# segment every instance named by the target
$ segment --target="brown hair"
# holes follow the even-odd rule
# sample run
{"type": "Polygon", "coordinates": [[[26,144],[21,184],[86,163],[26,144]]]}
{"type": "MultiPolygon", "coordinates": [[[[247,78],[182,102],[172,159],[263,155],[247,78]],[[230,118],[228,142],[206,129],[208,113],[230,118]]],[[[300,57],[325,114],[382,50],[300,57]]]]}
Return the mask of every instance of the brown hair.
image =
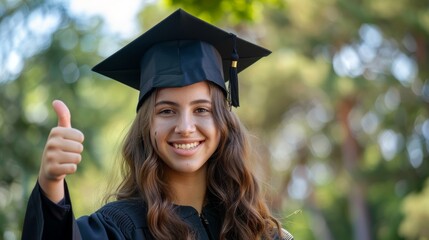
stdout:
{"type": "MultiPolygon", "coordinates": [[[[281,229],[277,220],[272,217],[262,197],[257,182],[248,165],[248,152],[249,148],[247,132],[234,113],[230,111],[224,93],[215,85],[209,82],[209,87],[212,99],[212,108],[214,120],[221,134],[219,146],[208,162],[207,179],[209,194],[213,195],[223,206],[224,214],[223,224],[220,234],[220,239],[269,239],[274,228],[279,235],[281,229]]],[[[167,184],[163,179],[163,162],[156,153],[151,143],[150,132],[154,110],[156,95],[156,89],[143,103],[125,139],[122,150],[123,160],[123,179],[116,192],[116,199],[123,199],[141,197],[147,203],[148,211],[147,220],[150,231],[156,239],[193,239],[194,237],[187,224],[181,220],[173,210],[173,204],[171,203],[167,184]]]]}

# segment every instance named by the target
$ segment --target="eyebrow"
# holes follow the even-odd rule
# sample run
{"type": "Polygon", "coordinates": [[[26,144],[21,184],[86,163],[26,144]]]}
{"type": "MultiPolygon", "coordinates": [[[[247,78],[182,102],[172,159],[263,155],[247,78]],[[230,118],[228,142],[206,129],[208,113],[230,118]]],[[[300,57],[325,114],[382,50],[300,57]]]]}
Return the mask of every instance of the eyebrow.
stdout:
{"type": "MultiPolygon", "coordinates": [[[[163,101],[156,102],[155,107],[161,105],[166,105],[179,106],[179,104],[175,102],[166,100],[161,100],[163,101]]],[[[190,102],[191,105],[202,104],[211,104],[211,101],[206,99],[198,99],[190,102]]]]}

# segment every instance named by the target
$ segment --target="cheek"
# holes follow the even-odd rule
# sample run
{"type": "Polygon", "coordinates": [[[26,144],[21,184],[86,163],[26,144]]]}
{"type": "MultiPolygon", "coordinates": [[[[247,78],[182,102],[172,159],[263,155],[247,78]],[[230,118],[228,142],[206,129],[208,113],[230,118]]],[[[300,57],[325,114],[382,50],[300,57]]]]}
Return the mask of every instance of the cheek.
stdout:
{"type": "Polygon", "coordinates": [[[150,131],[150,135],[151,143],[156,152],[159,154],[160,143],[164,142],[162,140],[164,137],[165,139],[165,132],[162,132],[163,127],[152,127],[150,131]]]}
{"type": "Polygon", "coordinates": [[[173,118],[169,119],[155,118],[153,121],[151,128],[151,132],[153,129],[153,131],[157,130],[158,131],[170,129],[175,126],[176,122],[177,124],[177,119],[173,118]]]}
{"type": "Polygon", "coordinates": [[[156,139],[159,142],[161,138],[165,138],[168,133],[171,129],[172,126],[171,121],[164,121],[155,119],[153,122],[152,126],[150,128],[150,135],[153,143],[155,143],[156,139]]]}
{"type": "Polygon", "coordinates": [[[207,135],[217,142],[218,144],[220,140],[220,131],[217,127],[213,119],[205,119],[201,121],[199,121],[200,130],[201,128],[205,133],[207,135]]]}
{"type": "Polygon", "coordinates": [[[163,129],[159,126],[159,121],[154,120],[150,128],[150,136],[151,142],[155,149],[157,149],[157,142],[159,142],[159,140],[157,139],[159,136],[159,129],[163,129]]]}
{"type": "Polygon", "coordinates": [[[150,135],[150,142],[152,146],[156,151],[157,149],[157,143],[156,145],[157,141],[156,139],[158,132],[157,134],[156,128],[155,130],[152,126],[150,129],[149,135],[150,133],[149,137],[150,135]]]}

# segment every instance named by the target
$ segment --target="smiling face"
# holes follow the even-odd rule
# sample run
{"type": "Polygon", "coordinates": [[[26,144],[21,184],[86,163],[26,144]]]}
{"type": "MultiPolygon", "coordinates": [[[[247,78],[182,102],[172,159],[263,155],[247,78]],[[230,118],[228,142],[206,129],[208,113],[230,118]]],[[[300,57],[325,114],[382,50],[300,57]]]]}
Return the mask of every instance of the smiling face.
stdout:
{"type": "Polygon", "coordinates": [[[216,150],[220,140],[220,133],[216,126],[213,116],[213,111],[212,100],[208,84],[207,82],[199,82],[188,86],[177,88],[166,88],[158,90],[155,102],[155,106],[151,130],[152,141],[154,148],[167,167],[164,173],[171,174],[192,174],[205,172],[206,162],[216,150]]]}

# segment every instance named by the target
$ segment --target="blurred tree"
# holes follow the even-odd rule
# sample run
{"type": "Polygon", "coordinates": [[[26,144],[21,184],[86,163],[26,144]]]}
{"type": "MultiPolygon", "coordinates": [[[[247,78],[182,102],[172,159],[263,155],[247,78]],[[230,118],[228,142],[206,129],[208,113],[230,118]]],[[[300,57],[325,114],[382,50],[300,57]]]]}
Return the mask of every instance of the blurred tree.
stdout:
{"type": "MultiPolygon", "coordinates": [[[[286,37],[278,39],[280,51],[289,51],[290,61],[305,59],[304,63],[285,64],[281,78],[286,84],[284,96],[294,96],[292,107],[283,112],[283,126],[276,131],[281,133],[275,150],[280,155],[273,159],[279,163],[289,159],[289,168],[292,172],[292,178],[285,178],[289,196],[298,200],[304,200],[309,209],[319,208],[322,212],[333,240],[352,237],[356,239],[399,239],[398,228],[401,217],[399,211],[402,197],[414,189],[419,190],[427,176],[427,151],[423,125],[427,118],[424,89],[427,73],[423,67],[426,60],[416,58],[417,55],[424,55],[425,48],[417,48],[416,41],[420,35],[428,35],[414,24],[404,20],[412,12],[419,12],[420,3],[413,3],[392,15],[389,3],[380,1],[374,6],[374,1],[357,4],[352,1],[306,1],[294,2],[290,1],[286,12],[269,14],[279,23],[272,27],[277,30],[277,34],[286,37]],[[329,194],[333,199],[321,206],[320,198],[324,195],[328,184],[334,185],[329,194]],[[339,208],[337,203],[347,201],[347,208],[339,208]],[[388,8],[389,16],[382,15],[383,10],[388,8]],[[291,89],[306,89],[295,93],[291,89]]],[[[316,236],[320,227],[310,226],[316,236]]],[[[262,109],[269,110],[275,104],[272,100],[270,106],[262,109]]],[[[276,62],[287,59],[283,54],[276,62]]],[[[279,126],[275,123],[268,125],[279,126]]]]}
{"type": "Polygon", "coordinates": [[[401,234],[409,239],[425,239],[429,238],[429,230],[427,227],[427,223],[429,220],[429,182],[426,182],[426,186],[422,192],[418,194],[409,194],[404,200],[403,206],[402,210],[405,215],[405,217],[401,224],[400,229],[401,234]]]}
{"type": "Polygon", "coordinates": [[[284,7],[284,1],[280,0],[244,0],[230,1],[226,0],[210,1],[186,0],[162,0],[163,3],[168,6],[179,7],[184,7],[188,11],[200,17],[209,21],[218,21],[223,19],[230,23],[237,23],[245,21],[249,21],[250,22],[262,18],[263,10],[265,6],[269,5],[271,6],[284,7]]]}
{"type": "MultiPolygon", "coordinates": [[[[408,193],[422,190],[424,180],[428,178],[429,166],[426,160],[428,155],[429,124],[427,106],[428,96],[427,45],[429,11],[425,2],[401,0],[392,5],[389,1],[320,0],[282,1],[280,5],[268,5],[262,1],[249,1],[246,9],[254,11],[244,19],[258,20],[256,23],[244,22],[235,23],[235,31],[263,44],[274,51],[271,56],[240,76],[241,95],[243,106],[237,111],[252,130],[259,132],[271,154],[271,167],[263,166],[265,176],[274,186],[273,208],[284,211],[286,215],[298,208],[303,208],[302,212],[308,219],[292,216],[285,221],[298,239],[347,239],[398,239],[417,235],[425,229],[420,225],[416,225],[413,234],[398,231],[402,217],[400,210],[403,199],[408,193]],[[264,8],[251,8],[256,5],[264,8]],[[309,231],[314,237],[309,238],[309,231]]],[[[225,16],[235,15],[234,4],[222,1],[220,5],[198,11],[218,16],[218,12],[225,12],[225,16]]],[[[164,1],[173,5],[193,9],[201,9],[198,3],[191,1],[164,1]]],[[[404,207],[404,216],[416,214],[408,207],[404,207]]]]}
{"type": "MultiPolygon", "coordinates": [[[[71,110],[73,126],[83,131],[86,137],[82,168],[103,167],[100,160],[107,156],[99,146],[100,140],[98,135],[109,122],[105,121],[112,113],[119,114],[127,111],[132,114],[133,110],[125,104],[132,96],[125,91],[118,95],[115,90],[118,86],[112,81],[95,80],[90,71],[91,66],[98,61],[99,43],[104,38],[108,38],[111,45],[118,41],[114,36],[101,35],[99,28],[101,24],[99,18],[75,19],[60,1],[0,1],[0,136],[0,239],[14,239],[19,238],[29,192],[34,186],[44,145],[51,128],[56,125],[56,117],[50,105],[53,99],[63,99],[71,110]]],[[[97,177],[93,176],[84,183],[89,184],[97,177]]],[[[77,193],[76,198],[83,197],[77,193]]]]}
{"type": "MultiPolygon", "coordinates": [[[[289,1],[287,12],[270,14],[279,23],[272,27],[278,31],[278,35],[287,36],[278,40],[279,48],[289,50],[290,61],[304,59],[308,60],[300,65],[286,65],[283,71],[289,89],[304,88],[305,92],[299,91],[295,94],[285,88],[284,96],[298,95],[292,100],[293,104],[283,117],[283,126],[279,128],[276,142],[274,161],[284,163],[284,158],[288,159],[289,168],[296,177],[282,185],[297,196],[289,196],[298,200],[303,200],[310,209],[319,208],[322,212],[332,237],[327,239],[343,239],[351,236],[355,239],[399,239],[398,228],[401,218],[399,211],[402,197],[414,189],[418,191],[427,177],[427,139],[424,135],[424,123],[427,118],[425,84],[427,73],[424,64],[427,60],[416,57],[425,53],[425,46],[418,47],[417,38],[428,34],[417,26],[422,24],[405,20],[413,12],[425,13],[418,2],[410,2],[393,15],[389,4],[384,1],[362,2],[358,4],[353,1],[305,1],[295,2],[289,1]],[[298,156],[294,157],[295,152],[304,152],[304,160],[298,156]],[[346,209],[337,204],[347,200],[346,209]],[[326,202],[326,194],[334,198],[326,202]],[[303,165],[306,171],[297,172],[303,165]],[[298,188],[306,188],[299,195],[298,188]],[[290,73],[298,72],[289,79],[290,73]],[[336,186],[328,190],[330,184],[336,186]]],[[[320,227],[312,226],[315,236],[320,227]]],[[[276,60],[287,58],[283,55],[276,60]]]]}

